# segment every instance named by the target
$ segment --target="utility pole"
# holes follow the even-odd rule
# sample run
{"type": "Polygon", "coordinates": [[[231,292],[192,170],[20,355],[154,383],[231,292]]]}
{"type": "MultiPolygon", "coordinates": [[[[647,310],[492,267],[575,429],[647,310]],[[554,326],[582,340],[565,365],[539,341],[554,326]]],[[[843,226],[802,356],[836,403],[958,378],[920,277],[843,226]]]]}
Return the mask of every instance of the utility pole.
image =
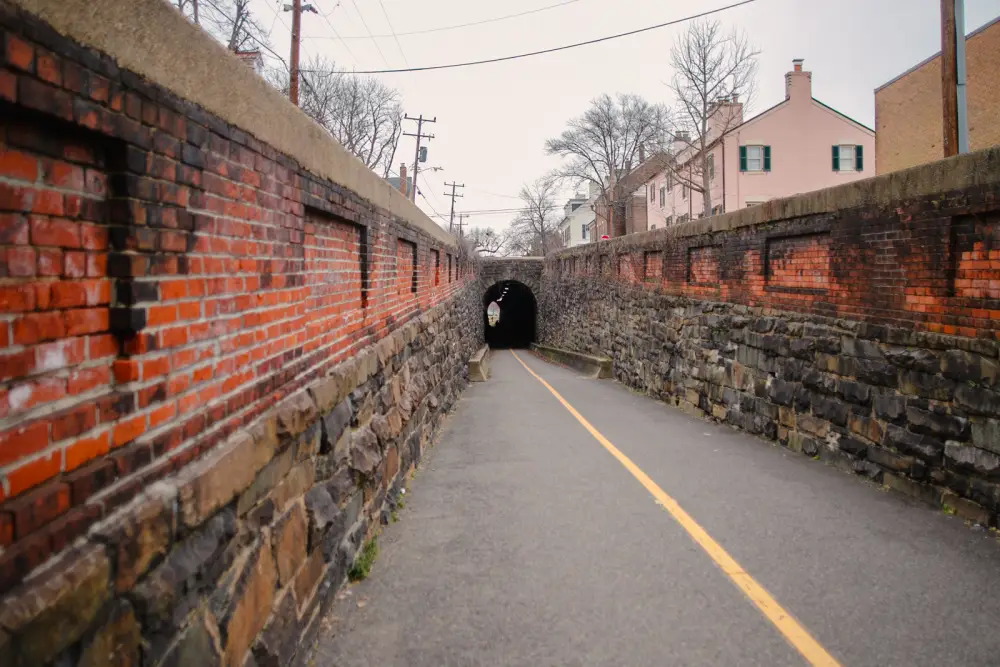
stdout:
{"type": "Polygon", "coordinates": [[[459,216],[460,222],[458,223],[459,233],[459,237],[464,237],[464,230],[466,214],[460,212],[459,216]]]}
{"type": "Polygon", "coordinates": [[[455,202],[456,198],[461,198],[465,195],[456,194],[456,188],[465,188],[464,184],[450,183],[443,184],[447,187],[451,187],[451,193],[443,193],[447,196],[451,197],[451,209],[449,221],[449,233],[454,233],[455,202]]]}
{"type": "Polygon", "coordinates": [[[958,151],[957,98],[957,86],[956,51],[955,0],[941,0],[941,63],[942,85],[943,119],[943,154],[945,158],[956,155],[958,151]]]}
{"type": "Polygon", "coordinates": [[[284,11],[293,11],[292,22],[290,64],[290,73],[289,96],[290,101],[297,106],[299,102],[299,70],[301,31],[301,16],[304,11],[319,12],[310,4],[302,5],[302,0],[294,0],[291,5],[284,5],[284,11]]]}
{"type": "Polygon", "coordinates": [[[434,138],[434,135],[426,135],[422,134],[422,125],[425,123],[436,123],[436,116],[432,119],[425,119],[421,114],[417,119],[404,114],[404,120],[410,120],[418,122],[417,133],[403,133],[404,136],[412,136],[416,138],[416,143],[413,174],[412,177],[412,189],[411,198],[415,203],[417,188],[417,179],[419,168],[419,160],[420,156],[421,140],[425,138],[429,140],[434,138]]]}

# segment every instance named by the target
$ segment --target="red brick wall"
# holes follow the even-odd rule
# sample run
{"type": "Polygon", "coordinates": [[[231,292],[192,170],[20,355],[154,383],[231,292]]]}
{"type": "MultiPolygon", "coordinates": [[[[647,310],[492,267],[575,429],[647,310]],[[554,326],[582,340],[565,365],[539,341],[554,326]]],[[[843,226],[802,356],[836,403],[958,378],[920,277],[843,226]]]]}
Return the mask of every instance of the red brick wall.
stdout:
{"type": "Polygon", "coordinates": [[[400,324],[455,293],[470,275],[466,267],[458,280],[457,251],[336,185],[306,173],[295,162],[244,133],[122,70],[109,60],[38,30],[36,39],[6,31],[0,79],[0,548],[0,592],[145,486],[185,465],[286,395],[400,324]],[[433,269],[443,251],[449,273],[435,281],[433,269]]]}

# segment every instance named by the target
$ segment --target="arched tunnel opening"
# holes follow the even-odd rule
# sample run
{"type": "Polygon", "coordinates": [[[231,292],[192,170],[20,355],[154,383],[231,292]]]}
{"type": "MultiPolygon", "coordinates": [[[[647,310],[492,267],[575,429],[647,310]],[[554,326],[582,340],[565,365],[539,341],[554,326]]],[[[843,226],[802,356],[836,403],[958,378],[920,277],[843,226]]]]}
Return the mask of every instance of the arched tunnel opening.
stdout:
{"type": "Polygon", "coordinates": [[[518,348],[528,348],[536,339],[536,324],[537,304],[531,289],[519,281],[505,280],[492,285],[485,293],[483,299],[483,314],[486,343],[493,349],[518,348]]]}

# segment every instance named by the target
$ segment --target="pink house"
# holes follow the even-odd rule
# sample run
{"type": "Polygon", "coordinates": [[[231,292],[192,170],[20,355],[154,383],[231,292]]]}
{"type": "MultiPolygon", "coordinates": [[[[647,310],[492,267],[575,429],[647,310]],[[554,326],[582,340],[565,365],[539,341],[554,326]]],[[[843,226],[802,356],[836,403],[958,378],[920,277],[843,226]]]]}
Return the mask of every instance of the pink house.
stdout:
{"type": "MultiPolygon", "coordinates": [[[[743,105],[736,100],[723,100],[715,109],[721,120],[731,116],[736,122],[718,122],[714,124],[732,127],[719,138],[710,139],[708,168],[710,177],[713,214],[759,204],[771,199],[824,188],[875,175],[874,155],[875,131],[811,97],[811,72],[803,71],[801,60],[795,60],[793,70],[786,74],[786,99],[747,121],[742,121],[743,105]]],[[[649,229],[656,228],[704,216],[702,194],[681,184],[670,169],[664,169],[646,182],[643,191],[647,205],[649,229]]],[[[685,165],[697,164],[688,148],[677,153],[677,170],[684,174],[685,165]]]]}

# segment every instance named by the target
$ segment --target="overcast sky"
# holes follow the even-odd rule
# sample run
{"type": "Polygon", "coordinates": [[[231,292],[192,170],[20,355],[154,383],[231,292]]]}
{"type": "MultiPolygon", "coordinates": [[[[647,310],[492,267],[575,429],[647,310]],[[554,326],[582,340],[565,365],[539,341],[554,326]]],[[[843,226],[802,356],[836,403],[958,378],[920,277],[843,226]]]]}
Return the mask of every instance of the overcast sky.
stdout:
{"type": "MultiPolygon", "coordinates": [[[[429,201],[417,199],[428,215],[449,213],[444,181],[456,181],[467,186],[455,210],[501,209],[515,207],[518,188],[554,167],[557,162],[544,154],[544,140],[559,134],[569,118],[583,113],[591,99],[602,93],[631,92],[671,106],[673,102],[665,84],[671,77],[668,48],[685,27],[684,23],[595,45],[503,63],[437,71],[380,75],[386,83],[400,90],[407,114],[437,117],[437,122],[424,128],[436,136],[429,144],[428,166],[441,166],[443,171],[421,172],[419,186],[429,201]]],[[[676,19],[730,4],[735,0],[508,0],[501,2],[457,0],[309,0],[322,15],[303,15],[303,58],[322,53],[348,68],[368,70],[433,65],[489,58],[582,41],[676,19]],[[562,5],[523,16],[464,28],[398,37],[398,42],[390,35],[486,20],[554,5],[562,5]]],[[[784,98],[784,78],[793,58],[805,58],[804,68],[813,73],[813,94],[819,100],[869,126],[874,126],[874,89],[940,49],[939,0],[759,0],[715,15],[725,26],[744,29],[759,49],[758,96],[752,115],[784,98]]],[[[254,0],[255,17],[271,31],[271,45],[281,54],[288,53],[290,14],[277,11],[286,0],[254,0]]],[[[969,32],[1000,15],[1000,0],[966,0],[966,28],[969,32]]],[[[513,214],[471,215],[471,225],[506,226],[513,214]]],[[[395,162],[413,162],[413,138],[403,137],[395,162]]]]}

